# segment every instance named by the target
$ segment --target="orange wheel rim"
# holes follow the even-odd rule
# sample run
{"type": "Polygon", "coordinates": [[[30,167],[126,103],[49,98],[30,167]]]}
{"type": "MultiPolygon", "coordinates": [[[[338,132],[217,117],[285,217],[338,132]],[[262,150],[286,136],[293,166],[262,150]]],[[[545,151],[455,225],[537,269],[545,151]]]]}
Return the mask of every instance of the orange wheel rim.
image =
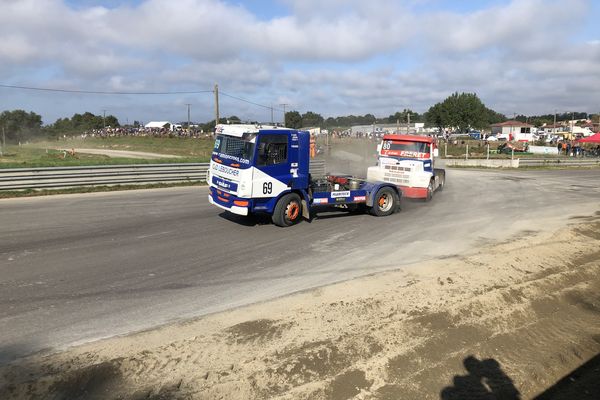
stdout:
{"type": "Polygon", "coordinates": [[[384,196],[381,196],[379,199],[378,203],[380,207],[383,207],[385,204],[386,198],[385,200],[384,196]]]}
{"type": "Polygon", "coordinates": [[[289,219],[292,220],[296,219],[299,215],[300,207],[295,203],[289,205],[287,214],[289,219]]]}

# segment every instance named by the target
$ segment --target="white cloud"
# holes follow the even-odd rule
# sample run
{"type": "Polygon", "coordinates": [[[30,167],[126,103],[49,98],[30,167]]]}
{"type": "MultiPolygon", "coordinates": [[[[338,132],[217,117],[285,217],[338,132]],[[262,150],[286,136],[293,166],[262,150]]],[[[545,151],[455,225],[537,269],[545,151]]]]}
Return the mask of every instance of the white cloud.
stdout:
{"type": "MultiPolygon", "coordinates": [[[[108,8],[98,6],[70,8],[62,0],[0,0],[0,82],[36,84],[42,86],[63,83],[62,87],[127,91],[211,89],[215,82],[226,92],[266,104],[273,102],[295,104],[298,108],[336,115],[372,113],[386,115],[399,108],[408,107],[421,111],[455,91],[477,92],[487,104],[503,112],[554,109],[559,101],[570,106],[598,107],[600,51],[597,40],[576,37],[577,27],[589,18],[590,0],[516,0],[469,12],[423,12],[417,7],[429,1],[357,0],[282,0],[289,6],[290,14],[269,19],[259,18],[242,6],[218,0],[149,0],[108,8]]],[[[251,118],[253,106],[238,102],[239,109],[251,118]]],[[[50,101],[49,108],[58,106],[50,101]]]]}
{"type": "Polygon", "coordinates": [[[432,48],[437,51],[465,53],[493,48],[516,50],[523,50],[529,53],[536,52],[545,52],[556,48],[557,41],[562,43],[566,35],[575,28],[586,12],[589,1],[583,0],[561,1],[533,0],[514,0],[506,6],[497,6],[467,14],[451,13],[447,12],[434,15],[427,19],[427,34],[432,48]]]}

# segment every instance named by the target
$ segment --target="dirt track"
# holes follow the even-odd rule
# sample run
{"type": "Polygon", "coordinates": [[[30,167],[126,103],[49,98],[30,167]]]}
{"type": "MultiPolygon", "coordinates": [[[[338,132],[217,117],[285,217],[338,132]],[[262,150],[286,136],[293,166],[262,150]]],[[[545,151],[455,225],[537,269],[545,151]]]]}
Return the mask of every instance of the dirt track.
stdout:
{"type": "MultiPolygon", "coordinates": [[[[164,159],[162,158],[171,159],[180,158],[180,156],[167,154],[163,154],[148,152],[133,151],[123,150],[99,149],[92,149],[78,148],[73,150],[77,153],[83,153],[90,154],[105,155],[111,157],[119,157],[141,159],[164,159]]],[[[72,149],[58,149],[64,151],[69,151],[72,149]]]]}
{"type": "MultiPolygon", "coordinates": [[[[559,379],[600,353],[600,213],[573,219],[571,225],[557,232],[525,232],[508,242],[483,244],[475,253],[413,266],[407,270],[379,274],[155,330],[84,345],[62,353],[34,356],[0,368],[0,398],[148,398],[241,399],[264,398],[301,399],[444,399],[531,398],[551,388],[559,379]]],[[[588,369],[575,398],[598,398],[600,370],[588,369]]]]}

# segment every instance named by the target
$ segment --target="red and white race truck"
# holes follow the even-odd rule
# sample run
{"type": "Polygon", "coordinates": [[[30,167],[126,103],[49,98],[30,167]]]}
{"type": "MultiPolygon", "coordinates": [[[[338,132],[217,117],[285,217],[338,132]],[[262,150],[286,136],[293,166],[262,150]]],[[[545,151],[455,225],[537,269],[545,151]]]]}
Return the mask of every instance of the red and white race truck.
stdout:
{"type": "Polygon", "coordinates": [[[434,166],[435,160],[439,152],[434,138],[415,135],[384,135],[382,143],[378,145],[378,165],[368,168],[367,181],[380,181],[393,183],[402,191],[403,197],[430,200],[436,190],[442,190],[445,184],[445,170],[434,166]]]}

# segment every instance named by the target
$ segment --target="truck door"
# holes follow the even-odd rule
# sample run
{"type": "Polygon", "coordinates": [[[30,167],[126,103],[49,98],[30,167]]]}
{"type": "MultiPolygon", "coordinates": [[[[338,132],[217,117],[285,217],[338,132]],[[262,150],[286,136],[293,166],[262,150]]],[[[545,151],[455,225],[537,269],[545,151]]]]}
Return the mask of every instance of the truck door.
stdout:
{"type": "Polygon", "coordinates": [[[269,198],[276,197],[283,192],[289,189],[293,181],[291,167],[289,143],[289,134],[280,134],[260,133],[257,139],[255,168],[253,177],[252,194],[252,198],[269,198]]]}

